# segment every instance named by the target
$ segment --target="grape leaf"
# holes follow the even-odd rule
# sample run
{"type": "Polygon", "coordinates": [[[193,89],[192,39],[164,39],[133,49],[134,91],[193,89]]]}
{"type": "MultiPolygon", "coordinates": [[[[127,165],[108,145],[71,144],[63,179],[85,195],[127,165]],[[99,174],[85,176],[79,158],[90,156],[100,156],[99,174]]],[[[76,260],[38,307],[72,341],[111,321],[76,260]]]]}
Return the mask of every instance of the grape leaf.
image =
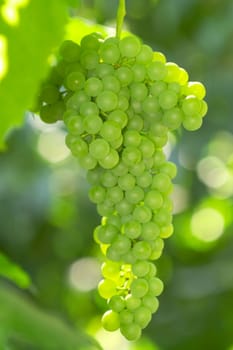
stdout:
{"type": "Polygon", "coordinates": [[[4,254],[0,253],[0,275],[9,279],[15,283],[21,288],[25,288],[29,287],[31,283],[30,278],[26,272],[19,266],[8,259],[4,254]]]}
{"type": "MultiPolygon", "coordinates": [[[[4,326],[4,334],[2,334],[2,340],[7,337],[10,344],[12,342],[19,345],[17,349],[21,348],[20,344],[26,344],[28,349],[36,346],[36,349],[51,350],[101,350],[100,345],[91,337],[87,335],[77,328],[73,328],[69,326],[62,320],[41,310],[34,305],[22,295],[18,293],[11,288],[4,285],[5,284],[0,284],[0,324],[4,326]]],[[[23,347],[24,350],[27,347],[23,347]]]]}
{"type": "Polygon", "coordinates": [[[1,108],[0,117],[0,149],[4,146],[4,138],[9,129],[13,126],[18,126],[23,122],[25,110],[31,107],[33,103],[40,83],[46,75],[49,64],[49,58],[54,49],[60,44],[64,34],[64,27],[68,18],[66,1],[47,0],[33,0],[25,2],[23,7],[17,9],[15,13],[17,20],[13,23],[11,17],[7,18],[4,14],[4,4],[0,8],[0,89],[0,104],[1,108]],[[1,69],[5,68],[5,74],[1,73],[1,69]]]}

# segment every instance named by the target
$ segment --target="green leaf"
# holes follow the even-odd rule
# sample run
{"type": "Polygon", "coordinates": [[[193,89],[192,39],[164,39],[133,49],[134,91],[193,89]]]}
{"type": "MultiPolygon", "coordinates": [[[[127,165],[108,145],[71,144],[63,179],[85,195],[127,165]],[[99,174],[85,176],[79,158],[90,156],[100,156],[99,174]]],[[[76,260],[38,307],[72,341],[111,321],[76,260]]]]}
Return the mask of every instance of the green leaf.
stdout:
{"type": "Polygon", "coordinates": [[[21,288],[26,288],[30,286],[31,282],[30,278],[26,272],[22,270],[22,268],[16,264],[10,261],[6,256],[1,253],[0,254],[0,275],[9,279],[15,283],[21,288]]]}
{"type": "Polygon", "coordinates": [[[1,109],[0,118],[0,149],[4,146],[3,140],[11,126],[19,126],[23,121],[25,110],[31,107],[33,103],[40,83],[46,75],[49,64],[49,58],[54,49],[58,46],[63,38],[65,25],[68,17],[67,12],[67,3],[63,0],[59,1],[55,0],[35,0],[27,1],[23,0],[24,6],[16,8],[16,2],[12,2],[10,9],[14,12],[12,17],[7,16],[6,4],[0,7],[0,102],[1,109]]]}
{"type": "Polygon", "coordinates": [[[36,349],[47,350],[101,350],[100,345],[92,338],[76,328],[69,327],[66,323],[54,316],[50,315],[39,309],[25,298],[12,289],[0,283],[0,324],[4,325],[5,334],[8,338],[9,342],[17,343],[17,341],[29,345],[36,345],[36,349]]]}
{"type": "Polygon", "coordinates": [[[95,32],[101,33],[104,37],[113,29],[111,28],[93,23],[82,18],[76,17],[71,19],[70,19],[66,27],[66,38],[74,41],[78,43],[79,43],[84,36],[92,33],[95,32]]]}

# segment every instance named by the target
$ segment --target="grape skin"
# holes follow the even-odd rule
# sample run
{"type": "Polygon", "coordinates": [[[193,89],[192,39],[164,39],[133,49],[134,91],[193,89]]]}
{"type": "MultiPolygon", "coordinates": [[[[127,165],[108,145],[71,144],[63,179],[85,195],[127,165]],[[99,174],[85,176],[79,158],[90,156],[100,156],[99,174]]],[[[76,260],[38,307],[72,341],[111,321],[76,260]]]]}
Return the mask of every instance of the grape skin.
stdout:
{"type": "Polygon", "coordinates": [[[129,340],[137,340],[141,335],[141,331],[150,321],[152,313],[157,311],[159,304],[157,297],[163,292],[163,283],[158,277],[154,261],[161,256],[165,240],[173,233],[172,216],[172,204],[169,196],[172,190],[172,180],[176,175],[176,165],[166,160],[163,150],[168,138],[168,131],[178,130],[181,126],[191,131],[199,128],[207,111],[207,104],[203,99],[206,93],[205,88],[201,83],[188,81],[188,73],[175,63],[167,62],[165,56],[160,52],[153,52],[149,46],[144,44],[135,36],[127,36],[122,39],[114,38],[103,39],[99,34],[93,33],[82,38],[80,45],[70,40],[64,41],[59,51],[60,59],[47,80],[42,86],[39,97],[40,115],[43,122],[52,123],[63,118],[67,131],[66,143],[83,168],[87,170],[87,179],[91,185],[89,192],[89,199],[96,204],[99,215],[103,217],[100,225],[94,230],[94,239],[99,244],[104,256],[104,262],[101,267],[103,278],[98,287],[100,295],[107,300],[109,309],[102,317],[102,324],[107,331],[119,330],[129,340]]]}

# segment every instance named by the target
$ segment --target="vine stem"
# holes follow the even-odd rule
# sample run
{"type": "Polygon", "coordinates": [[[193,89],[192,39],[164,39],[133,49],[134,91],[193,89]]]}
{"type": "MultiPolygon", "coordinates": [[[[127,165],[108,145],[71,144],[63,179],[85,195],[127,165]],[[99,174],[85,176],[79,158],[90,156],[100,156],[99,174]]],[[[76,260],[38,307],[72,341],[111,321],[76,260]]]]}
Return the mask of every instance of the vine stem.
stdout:
{"type": "Polygon", "coordinates": [[[126,11],[125,0],[119,0],[119,3],[117,12],[116,29],[116,37],[119,38],[120,38],[123,24],[124,18],[126,14],[126,11]]]}

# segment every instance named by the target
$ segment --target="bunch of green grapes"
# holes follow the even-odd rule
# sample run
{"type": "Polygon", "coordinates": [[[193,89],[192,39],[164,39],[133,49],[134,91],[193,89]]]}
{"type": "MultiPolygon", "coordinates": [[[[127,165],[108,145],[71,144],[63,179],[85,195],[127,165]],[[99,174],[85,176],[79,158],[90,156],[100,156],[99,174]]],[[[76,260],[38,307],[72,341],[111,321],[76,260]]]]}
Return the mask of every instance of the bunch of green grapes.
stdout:
{"type": "Polygon", "coordinates": [[[128,340],[135,340],[140,337],[142,329],[147,326],[159,306],[158,297],[163,289],[163,283],[157,276],[154,261],[161,256],[165,239],[172,234],[172,203],[170,197],[172,190],[172,180],[176,174],[176,165],[166,160],[163,149],[168,139],[168,132],[178,129],[182,126],[189,131],[200,128],[203,118],[207,111],[207,104],[203,99],[205,95],[205,87],[199,82],[188,82],[188,73],[174,63],[166,62],[165,56],[159,52],[153,52],[151,48],[143,43],[135,36],[128,36],[121,39],[113,37],[104,39],[95,33],[84,37],[79,45],[69,40],[64,42],[60,49],[61,59],[53,69],[50,77],[41,90],[41,118],[51,122],[62,118],[67,128],[66,143],[83,168],[87,170],[87,178],[91,186],[88,197],[97,205],[97,210],[102,218],[101,223],[95,230],[94,235],[95,241],[99,244],[104,256],[102,267],[103,278],[98,287],[100,295],[107,300],[109,310],[101,317],[104,328],[110,332],[119,329],[128,340]]]}

